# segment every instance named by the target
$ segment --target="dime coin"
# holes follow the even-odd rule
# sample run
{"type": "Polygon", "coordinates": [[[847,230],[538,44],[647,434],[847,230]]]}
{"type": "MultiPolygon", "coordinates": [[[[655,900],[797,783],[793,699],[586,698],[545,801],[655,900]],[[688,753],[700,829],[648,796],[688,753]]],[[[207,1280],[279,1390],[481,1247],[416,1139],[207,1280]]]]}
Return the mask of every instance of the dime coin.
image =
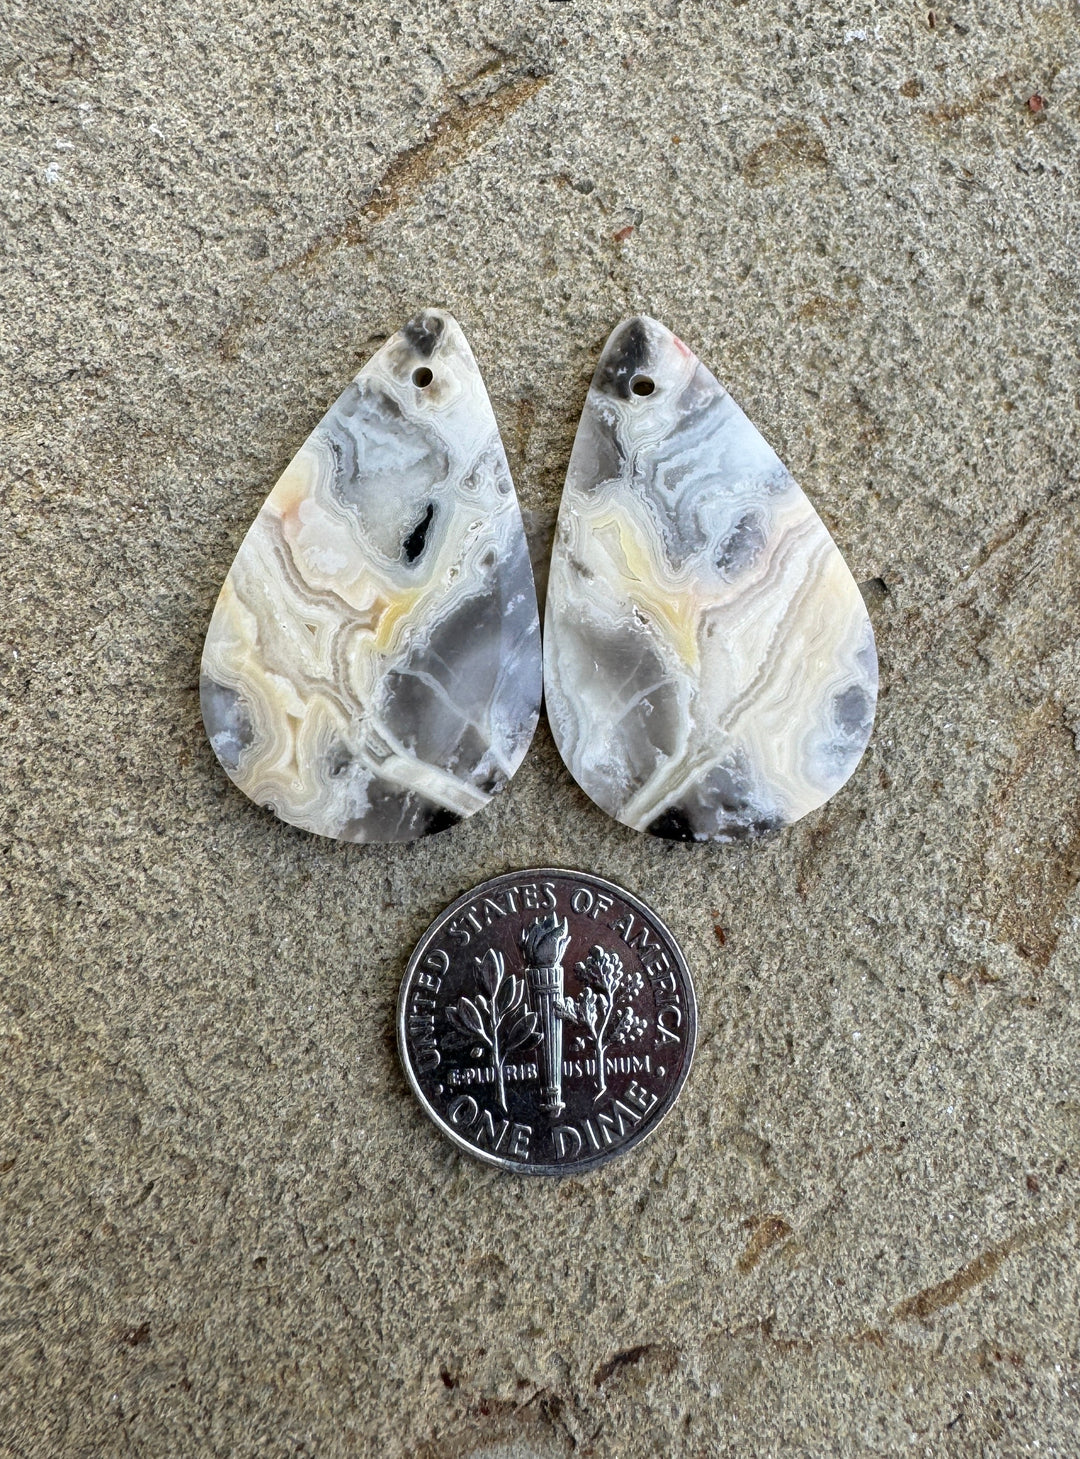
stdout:
{"type": "Polygon", "coordinates": [[[398,1006],[398,1045],[406,1075],[430,1119],[458,1146],[486,1162],[523,1174],[560,1175],[586,1171],[633,1147],[649,1134],[673,1105],[689,1072],[696,1036],[696,1002],[686,961],[668,929],[644,903],[612,882],[584,873],[536,867],[495,877],[460,897],[431,924],[411,956],[401,987],[398,1006]]]}

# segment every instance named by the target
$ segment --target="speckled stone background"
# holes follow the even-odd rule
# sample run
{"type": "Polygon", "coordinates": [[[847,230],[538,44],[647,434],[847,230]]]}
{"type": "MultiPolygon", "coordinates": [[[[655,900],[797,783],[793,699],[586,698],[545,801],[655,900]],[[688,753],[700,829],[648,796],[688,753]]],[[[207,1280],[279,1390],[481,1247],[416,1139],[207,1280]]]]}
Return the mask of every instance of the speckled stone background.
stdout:
{"type": "Polygon", "coordinates": [[[1080,960],[1080,13],[1071,1],[987,0],[953,6],[750,0],[365,4],[7,0],[0,60],[3,879],[0,1033],[0,1451],[11,1456],[353,1456],[1076,1455],[1080,1450],[1078,967],[1080,960]],[[647,840],[607,820],[574,787],[543,726],[521,774],[488,813],[406,849],[340,847],[285,828],[234,791],[203,740],[196,692],[201,642],[220,580],[269,487],[328,403],[380,340],[424,304],[449,306],[468,332],[490,388],[524,507],[550,525],[592,364],[611,325],[642,308],[674,327],[729,386],[825,515],[869,600],[884,673],[877,731],[857,776],[824,810],[764,845],[710,850],[647,840]],[[523,1183],[459,1157],[418,1111],[395,1061],[392,1006],[409,948],[441,906],[477,879],[540,859],[597,870],[652,901],[683,941],[698,982],[702,1038],[684,1098],[654,1140],[592,1178],[523,1183]]]}

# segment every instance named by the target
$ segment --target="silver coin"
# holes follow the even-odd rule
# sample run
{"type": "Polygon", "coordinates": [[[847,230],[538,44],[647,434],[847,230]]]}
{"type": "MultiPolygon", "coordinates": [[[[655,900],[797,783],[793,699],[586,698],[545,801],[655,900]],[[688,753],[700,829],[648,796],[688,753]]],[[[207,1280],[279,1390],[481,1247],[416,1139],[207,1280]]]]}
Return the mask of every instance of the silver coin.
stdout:
{"type": "Polygon", "coordinates": [[[675,1101],[689,1072],[696,1036],[696,1002],[687,963],[672,935],[653,911],[631,894],[601,877],[563,870],[536,867],[495,877],[461,896],[432,923],[411,955],[398,1001],[398,1042],[403,1068],[422,1106],[443,1133],[471,1155],[507,1170],[534,1175],[580,1174],[633,1147],[654,1130],[675,1101]]]}

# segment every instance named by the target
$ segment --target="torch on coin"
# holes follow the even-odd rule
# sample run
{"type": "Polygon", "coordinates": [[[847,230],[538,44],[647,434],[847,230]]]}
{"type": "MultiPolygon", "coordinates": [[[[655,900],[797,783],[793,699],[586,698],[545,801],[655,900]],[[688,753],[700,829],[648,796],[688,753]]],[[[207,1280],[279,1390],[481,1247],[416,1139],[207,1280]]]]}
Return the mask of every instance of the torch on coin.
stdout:
{"type": "Polygon", "coordinates": [[[563,1000],[564,974],[561,960],[570,941],[568,922],[565,917],[561,921],[553,914],[548,914],[522,929],[521,944],[534,1011],[539,1015],[543,1041],[540,1049],[543,1071],[540,1107],[544,1112],[557,1115],[564,1109],[562,1094],[562,1020],[556,1010],[563,1000]]]}

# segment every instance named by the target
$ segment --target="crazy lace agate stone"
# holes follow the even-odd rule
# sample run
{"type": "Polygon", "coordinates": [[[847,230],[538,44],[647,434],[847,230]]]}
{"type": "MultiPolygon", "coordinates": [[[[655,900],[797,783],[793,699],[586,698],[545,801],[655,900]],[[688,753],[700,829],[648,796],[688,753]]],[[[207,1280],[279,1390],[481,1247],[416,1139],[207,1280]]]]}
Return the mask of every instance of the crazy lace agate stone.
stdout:
{"type": "Polygon", "coordinates": [[[571,456],[550,570],[545,627],[545,691],[548,716],[561,754],[578,783],[605,812],[636,829],[679,840],[735,841],[786,825],[825,803],[853,773],[870,735],[877,694],[877,662],[872,629],[859,590],[826,528],[781,461],[716,379],[677,337],[644,315],[623,322],[610,337],[594,375],[571,456]]]}
{"type": "Polygon", "coordinates": [[[281,477],[243,541],[217,602],[203,653],[201,695],[204,722],[217,758],[242,791],[292,825],[347,842],[397,842],[443,829],[483,807],[516,771],[529,746],[538,719],[542,674],[538,611],[525,535],[497,425],[474,357],[456,321],[431,310],[414,319],[381,347],[320,422],[281,477]]]}

